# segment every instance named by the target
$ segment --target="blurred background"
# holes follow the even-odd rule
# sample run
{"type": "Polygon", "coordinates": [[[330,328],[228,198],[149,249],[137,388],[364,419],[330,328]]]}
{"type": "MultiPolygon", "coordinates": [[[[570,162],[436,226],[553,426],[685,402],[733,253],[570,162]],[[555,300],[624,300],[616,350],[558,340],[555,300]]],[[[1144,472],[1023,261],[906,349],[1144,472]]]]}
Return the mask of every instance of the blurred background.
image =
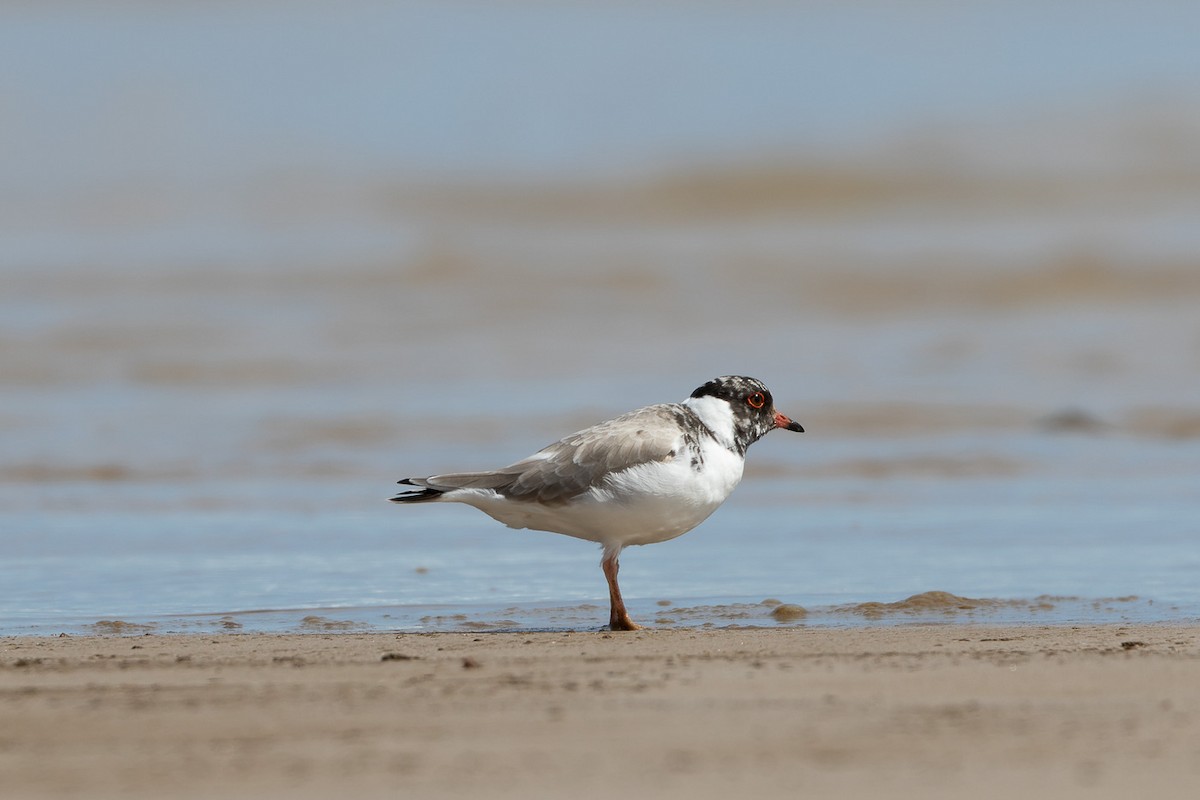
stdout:
{"type": "MultiPolygon", "coordinates": [[[[1200,5],[1183,2],[576,2],[46,2],[0,2],[0,596],[0,629],[53,632],[110,618],[167,628],[296,626],[302,617],[370,627],[455,627],[464,608],[473,624],[571,626],[605,595],[596,552],[566,537],[507,530],[469,508],[396,508],[385,502],[397,477],[505,464],[577,428],[643,404],[680,399],[711,376],[734,373],[761,377],[806,435],[775,434],[754,448],[744,486],[707,525],[671,544],[628,552],[621,577],[636,616],[657,603],[724,608],[770,596],[826,610],[936,589],[974,597],[1061,598],[1030,606],[1196,615],[1200,604],[1200,151],[1200,5]]],[[[720,625],[721,611],[686,618],[720,625]]]]}

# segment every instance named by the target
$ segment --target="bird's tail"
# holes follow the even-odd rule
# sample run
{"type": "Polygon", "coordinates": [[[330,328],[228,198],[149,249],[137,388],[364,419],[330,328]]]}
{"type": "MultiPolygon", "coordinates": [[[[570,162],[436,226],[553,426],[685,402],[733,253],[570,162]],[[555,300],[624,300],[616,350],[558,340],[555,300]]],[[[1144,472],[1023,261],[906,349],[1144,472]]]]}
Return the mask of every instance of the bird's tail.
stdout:
{"type": "MultiPolygon", "coordinates": [[[[431,488],[421,488],[413,491],[405,491],[389,499],[393,502],[401,503],[412,502],[423,502],[437,499],[444,494],[443,490],[431,488]]],[[[397,482],[403,485],[419,486],[415,479],[403,479],[397,482]]]]}

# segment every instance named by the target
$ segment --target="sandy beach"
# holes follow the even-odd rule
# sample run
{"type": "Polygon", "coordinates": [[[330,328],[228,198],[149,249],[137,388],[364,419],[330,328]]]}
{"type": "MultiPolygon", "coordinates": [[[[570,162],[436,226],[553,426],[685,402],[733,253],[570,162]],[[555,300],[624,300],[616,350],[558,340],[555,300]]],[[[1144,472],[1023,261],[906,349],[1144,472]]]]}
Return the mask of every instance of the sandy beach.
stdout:
{"type": "Polygon", "coordinates": [[[673,630],[617,634],[598,632],[11,637],[0,641],[0,768],[6,797],[328,797],[336,794],[375,797],[779,797],[838,792],[847,797],[1193,797],[1200,784],[1200,625],[1002,626],[946,624],[840,629],[673,630]]]}

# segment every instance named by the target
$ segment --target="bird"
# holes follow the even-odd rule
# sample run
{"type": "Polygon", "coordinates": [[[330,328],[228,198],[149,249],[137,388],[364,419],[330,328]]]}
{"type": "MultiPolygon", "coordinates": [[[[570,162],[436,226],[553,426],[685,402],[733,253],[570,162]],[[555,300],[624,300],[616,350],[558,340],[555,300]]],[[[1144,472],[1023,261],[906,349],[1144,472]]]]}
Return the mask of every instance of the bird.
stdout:
{"type": "Polygon", "coordinates": [[[744,376],[721,376],[705,382],[681,402],[650,405],[575,432],[508,466],[488,471],[451,473],[400,479],[398,484],[415,487],[389,499],[399,504],[453,502],[470,505],[509,527],[553,532],[601,544],[603,551],[601,566],[610,591],[610,630],[629,631],[641,628],[629,616],[618,585],[619,556],[624,547],[669,541],[693,529],[717,510],[741,480],[748,447],[775,428],[804,433],[803,426],[774,409],[773,395],[760,380],[744,376]]]}

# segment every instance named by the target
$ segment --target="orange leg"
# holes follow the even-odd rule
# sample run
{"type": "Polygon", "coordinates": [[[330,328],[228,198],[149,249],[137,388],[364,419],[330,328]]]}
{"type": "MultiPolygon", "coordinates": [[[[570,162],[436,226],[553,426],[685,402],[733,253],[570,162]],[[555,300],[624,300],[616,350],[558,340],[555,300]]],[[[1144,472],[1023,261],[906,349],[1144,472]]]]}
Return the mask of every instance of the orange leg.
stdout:
{"type": "Polygon", "coordinates": [[[616,631],[626,631],[642,629],[641,626],[633,622],[626,609],[621,596],[617,578],[619,567],[618,558],[619,550],[610,552],[606,551],[601,565],[608,583],[610,598],[610,629],[616,631]]]}

